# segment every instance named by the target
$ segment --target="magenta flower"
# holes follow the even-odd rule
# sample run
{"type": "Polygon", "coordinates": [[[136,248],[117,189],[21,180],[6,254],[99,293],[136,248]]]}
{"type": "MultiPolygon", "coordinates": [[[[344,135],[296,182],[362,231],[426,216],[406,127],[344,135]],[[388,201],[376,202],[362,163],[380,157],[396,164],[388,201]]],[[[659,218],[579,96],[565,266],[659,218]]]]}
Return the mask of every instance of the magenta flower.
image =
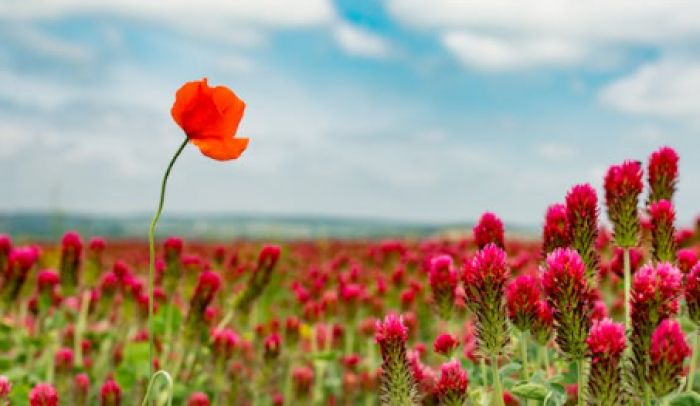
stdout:
{"type": "Polygon", "coordinates": [[[444,320],[449,320],[451,316],[455,301],[455,290],[457,286],[458,278],[457,272],[453,266],[451,257],[447,255],[440,255],[431,260],[429,272],[429,281],[433,296],[433,300],[437,308],[439,316],[444,320]]]}
{"type": "Polygon", "coordinates": [[[659,263],[655,266],[647,265],[641,268],[635,275],[632,283],[631,302],[631,314],[632,330],[630,334],[630,344],[632,349],[629,379],[634,389],[639,393],[643,393],[650,379],[648,375],[650,366],[649,347],[652,333],[662,321],[675,315],[678,310],[678,298],[681,292],[681,285],[682,275],[678,269],[667,263],[659,263]]]}
{"type": "Polygon", "coordinates": [[[624,248],[636,246],[640,227],[637,210],[638,200],[643,188],[641,163],[637,161],[626,161],[619,165],[613,165],[609,168],[604,180],[605,198],[608,215],[614,227],[614,236],[617,246],[624,248]]]}
{"type": "Polygon", "coordinates": [[[559,248],[548,255],[542,274],[542,286],[547,301],[553,313],[556,341],[561,351],[569,358],[573,360],[582,360],[586,351],[586,340],[591,323],[592,301],[592,294],[585,273],[585,266],[581,258],[575,250],[567,248],[559,248]]]}
{"type": "Polygon", "coordinates": [[[676,188],[678,177],[678,166],[679,158],[675,150],[669,147],[663,147],[651,154],[648,164],[648,183],[650,188],[649,203],[654,203],[661,200],[671,201],[676,188]]]}
{"type": "Polygon", "coordinates": [[[666,319],[656,328],[651,337],[651,342],[649,351],[651,360],[649,374],[649,383],[652,391],[655,396],[660,398],[674,391],[680,385],[680,378],[683,372],[683,364],[685,359],[690,355],[691,351],[686,341],[683,333],[678,322],[674,320],[666,319]]]}
{"type": "Polygon", "coordinates": [[[314,370],[307,366],[302,366],[292,369],[292,378],[295,396],[298,400],[307,398],[311,391],[314,381],[314,370]]]}
{"type": "Polygon", "coordinates": [[[697,263],[690,271],[687,275],[685,281],[685,298],[688,311],[688,315],[693,322],[698,326],[700,326],[700,263],[697,263]]]}
{"type": "Polygon", "coordinates": [[[538,304],[541,294],[539,285],[539,281],[536,277],[529,275],[519,275],[509,283],[506,289],[506,300],[508,316],[515,327],[522,332],[529,331],[536,316],[537,316],[538,304]]]}
{"type": "Polygon", "coordinates": [[[537,303],[535,315],[530,328],[530,334],[537,343],[542,346],[546,346],[552,338],[553,330],[553,313],[546,300],[539,300],[537,303]]]}
{"type": "Polygon", "coordinates": [[[473,229],[474,240],[478,248],[482,249],[489,244],[494,244],[501,248],[505,248],[504,239],[504,228],[503,223],[500,218],[493,213],[489,212],[484,212],[479,221],[473,229]]]}
{"type": "Polygon", "coordinates": [[[546,212],[542,236],[542,257],[543,259],[556,248],[560,248],[568,246],[570,241],[569,232],[569,228],[566,205],[558,203],[549,206],[546,212]]]}
{"type": "Polygon", "coordinates": [[[674,262],[676,257],[676,252],[675,229],[674,223],[675,219],[675,209],[670,201],[663,199],[650,204],[648,208],[651,224],[652,248],[652,253],[655,261],[674,262]]]}
{"type": "Polygon", "coordinates": [[[626,345],[624,326],[609,319],[604,319],[594,323],[586,340],[591,361],[588,382],[588,401],[593,404],[600,405],[615,405],[624,404],[624,392],[622,388],[622,378],[620,361],[626,345]]]}
{"type": "Polygon", "coordinates": [[[100,406],[119,406],[121,402],[121,389],[119,385],[112,378],[108,378],[106,382],[102,386],[100,390],[100,406]]]}
{"type": "Polygon", "coordinates": [[[68,295],[72,294],[80,282],[80,271],[83,247],[81,238],[78,232],[70,231],[65,233],[62,239],[61,258],[59,273],[61,277],[61,285],[64,290],[64,294],[68,295]]]}
{"type": "Polygon", "coordinates": [[[452,354],[455,349],[459,346],[459,341],[454,337],[451,334],[445,333],[437,336],[433,344],[433,348],[435,352],[449,358],[452,354]]]}
{"type": "Polygon", "coordinates": [[[167,292],[174,293],[177,287],[178,282],[182,275],[182,255],[184,243],[181,237],[169,237],[163,242],[165,263],[163,278],[164,276],[164,285],[167,292]]]}
{"type": "Polygon", "coordinates": [[[6,268],[9,255],[12,250],[12,241],[9,236],[4,234],[0,234],[0,271],[2,271],[6,268]]]}
{"type": "Polygon", "coordinates": [[[77,406],[82,406],[87,405],[88,398],[90,389],[90,381],[88,375],[85,373],[80,373],[75,376],[74,380],[74,384],[73,399],[77,406]]]}
{"type": "Polygon", "coordinates": [[[441,365],[440,370],[441,371],[440,378],[437,384],[436,394],[440,405],[449,406],[460,406],[465,405],[468,399],[468,395],[467,390],[469,381],[467,372],[462,367],[457,360],[453,360],[441,365]]]}
{"type": "Polygon", "coordinates": [[[210,401],[207,394],[206,394],[202,392],[194,392],[189,397],[187,402],[187,406],[210,406],[210,401]]]}
{"type": "Polygon", "coordinates": [[[29,406],[59,406],[59,398],[58,393],[54,387],[50,384],[46,383],[40,383],[33,387],[29,394],[29,406]]]}
{"type": "Polygon", "coordinates": [[[2,287],[1,286],[4,303],[10,304],[15,302],[26,280],[28,273],[38,260],[38,255],[36,249],[32,247],[21,247],[13,249],[10,253],[5,271],[2,287]]]}
{"type": "Polygon", "coordinates": [[[677,251],[677,261],[679,270],[684,274],[688,274],[693,267],[698,263],[698,255],[697,251],[693,248],[684,248],[677,251]]]}
{"type": "Polygon", "coordinates": [[[504,299],[505,285],[509,274],[506,263],[505,251],[494,244],[489,244],[477,253],[471,262],[466,264],[463,273],[464,290],[471,301],[471,307],[476,316],[477,336],[481,353],[486,356],[495,357],[501,354],[509,340],[508,328],[506,312],[506,304],[504,299]]]}
{"type": "Polygon", "coordinates": [[[388,314],[383,321],[377,321],[375,328],[375,339],[379,346],[383,361],[381,378],[380,401],[382,405],[418,405],[418,393],[416,383],[407,358],[406,347],[408,336],[408,330],[400,317],[394,314],[388,314]]]}
{"type": "Polygon", "coordinates": [[[598,260],[594,245],[598,232],[598,215],[597,196],[595,191],[589,184],[581,184],[573,187],[568,193],[566,197],[566,203],[567,217],[569,225],[569,235],[571,248],[577,251],[585,265],[585,274],[589,281],[592,281],[597,271],[598,260]]]}

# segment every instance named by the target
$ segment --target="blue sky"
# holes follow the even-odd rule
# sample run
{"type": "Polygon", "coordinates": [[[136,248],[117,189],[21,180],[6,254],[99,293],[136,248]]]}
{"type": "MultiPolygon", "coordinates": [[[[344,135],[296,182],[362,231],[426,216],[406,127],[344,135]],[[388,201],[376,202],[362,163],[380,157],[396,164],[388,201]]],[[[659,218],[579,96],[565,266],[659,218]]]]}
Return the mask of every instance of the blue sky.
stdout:
{"type": "Polygon", "coordinates": [[[700,106],[700,6],[693,2],[631,1],[581,3],[567,0],[517,1],[378,0],[374,1],[286,0],[191,1],[83,0],[11,0],[0,3],[0,169],[4,191],[0,210],[57,210],[93,213],[147,213],[154,207],[160,175],[182,135],[168,114],[175,90],[184,82],[206,76],[213,84],[226,84],[249,104],[239,133],[252,141],[241,160],[224,164],[205,159],[193,148],[187,148],[173,175],[166,209],[174,213],[249,213],[343,215],[421,221],[467,221],[490,209],[514,224],[537,224],[548,204],[559,201],[574,183],[590,182],[599,188],[606,166],[630,158],[643,160],[659,145],[674,145],[681,153],[681,181],[677,201],[681,221],[689,221],[700,209],[699,113],[700,106]]]}

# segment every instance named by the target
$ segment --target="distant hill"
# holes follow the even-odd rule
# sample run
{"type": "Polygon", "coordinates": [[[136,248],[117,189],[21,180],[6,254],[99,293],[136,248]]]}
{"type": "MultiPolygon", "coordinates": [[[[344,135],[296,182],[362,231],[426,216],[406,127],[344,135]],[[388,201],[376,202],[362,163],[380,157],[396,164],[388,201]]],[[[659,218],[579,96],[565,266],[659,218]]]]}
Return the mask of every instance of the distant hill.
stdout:
{"type": "MultiPolygon", "coordinates": [[[[334,217],[247,215],[172,215],[164,214],[159,223],[157,232],[159,236],[172,235],[180,235],[192,238],[212,239],[239,238],[268,238],[281,239],[304,238],[374,238],[397,237],[423,237],[445,233],[469,233],[473,224],[425,224],[386,220],[334,217]]],[[[87,235],[98,235],[115,238],[145,238],[150,216],[138,215],[102,216],[70,214],[26,213],[0,213],[0,232],[20,237],[45,239],[58,237],[66,230],[76,230],[87,235]]],[[[525,228],[512,229],[508,231],[528,234],[533,230],[525,228]]]]}

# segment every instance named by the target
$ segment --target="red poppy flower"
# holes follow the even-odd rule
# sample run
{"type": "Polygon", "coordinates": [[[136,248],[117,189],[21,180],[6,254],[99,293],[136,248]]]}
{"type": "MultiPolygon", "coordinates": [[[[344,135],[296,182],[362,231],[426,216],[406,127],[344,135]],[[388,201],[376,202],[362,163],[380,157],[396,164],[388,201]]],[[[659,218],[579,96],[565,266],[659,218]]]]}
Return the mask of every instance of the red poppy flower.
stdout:
{"type": "Polygon", "coordinates": [[[214,159],[224,161],[238,158],[246,148],[248,144],[248,138],[234,138],[245,109],[245,103],[234,94],[229,88],[222,86],[210,87],[205,79],[186,83],[176,92],[176,98],[171,110],[171,114],[176,123],[182,128],[190,141],[197,146],[204,155],[214,159]]]}

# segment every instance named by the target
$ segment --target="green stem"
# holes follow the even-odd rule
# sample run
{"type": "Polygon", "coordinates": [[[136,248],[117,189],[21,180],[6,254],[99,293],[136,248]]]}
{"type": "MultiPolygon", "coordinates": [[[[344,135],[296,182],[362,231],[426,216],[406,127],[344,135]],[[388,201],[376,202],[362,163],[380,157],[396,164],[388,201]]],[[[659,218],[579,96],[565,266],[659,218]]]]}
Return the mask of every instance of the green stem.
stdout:
{"type": "Polygon", "coordinates": [[[697,366],[698,354],[700,351],[700,330],[696,330],[693,345],[693,351],[689,368],[688,377],[688,383],[687,390],[692,392],[694,384],[694,379],[696,367],[697,366]]]}
{"type": "Polygon", "coordinates": [[[488,386],[488,379],[487,368],[486,364],[485,357],[481,357],[480,362],[482,380],[482,384],[484,387],[488,386]]]}
{"type": "Polygon", "coordinates": [[[631,276],[630,253],[630,249],[626,247],[623,250],[624,281],[625,320],[625,326],[626,332],[631,331],[630,300],[631,290],[631,276]]]}
{"type": "Polygon", "coordinates": [[[149,295],[148,324],[149,358],[149,374],[151,377],[151,381],[149,384],[149,390],[155,377],[153,373],[154,345],[153,326],[154,300],[155,261],[155,244],[154,242],[155,228],[163,208],[167,183],[170,173],[175,162],[189,141],[186,137],[170,161],[168,165],[162,180],[159,202],[157,210],[150,224],[148,233],[149,253],[149,267],[148,290],[149,295]]]}
{"type": "Polygon", "coordinates": [[[74,340],[75,366],[82,367],[83,363],[82,345],[83,337],[86,328],[90,299],[90,291],[85,291],[82,296],[78,321],[76,324],[76,328],[74,340]]]}
{"type": "Polygon", "coordinates": [[[498,366],[497,357],[493,356],[491,359],[491,364],[493,379],[493,393],[492,404],[498,406],[505,406],[504,404],[502,388],[499,370],[498,366]]]}
{"type": "Polygon", "coordinates": [[[584,387],[585,383],[584,364],[585,360],[578,360],[577,365],[578,381],[577,379],[578,389],[578,398],[577,405],[582,406],[585,404],[584,399],[584,387]]]}
{"type": "Polygon", "coordinates": [[[545,371],[545,377],[549,379],[550,373],[550,364],[548,350],[546,345],[542,345],[541,348],[543,359],[545,371]]]}
{"type": "Polygon", "coordinates": [[[527,331],[523,331],[520,336],[521,346],[522,373],[524,381],[529,379],[528,368],[528,360],[527,347],[528,333],[527,331]]]}

